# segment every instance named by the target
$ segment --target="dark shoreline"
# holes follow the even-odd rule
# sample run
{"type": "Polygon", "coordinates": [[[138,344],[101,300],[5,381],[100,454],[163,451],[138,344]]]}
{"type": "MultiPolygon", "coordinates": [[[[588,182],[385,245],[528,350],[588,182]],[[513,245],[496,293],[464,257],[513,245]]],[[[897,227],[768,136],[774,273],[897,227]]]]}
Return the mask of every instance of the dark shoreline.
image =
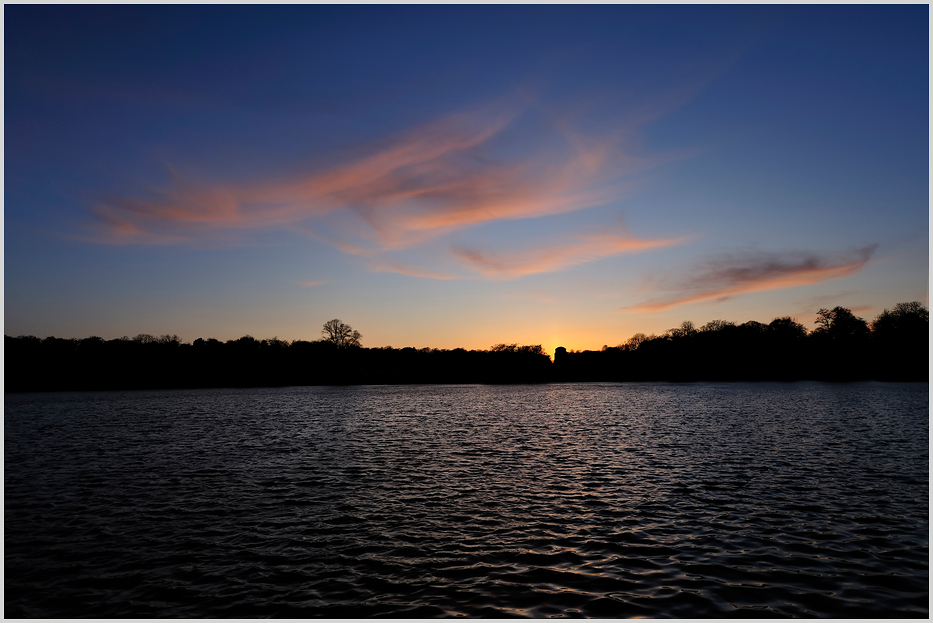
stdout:
{"type": "Polygon", "coordinates": [[[610,347],[600,351],[565,352],[559,349],[553,362],[547,355],[532,348],[494,351],[367,348],[335,349],[325,342],[297,343],[275,349],[264,342],[240,340],[207,348],[173,342],[144,344],[116,341],[87,344],[88,340],[29,341],[6,336],[5,393],[60,391],[267,387],[349,385],[470,384],[530,384],[560,382],[633,382],[882,381],[929,382],[929,368],[926,344],[896,350],[872,343],[860,349],[842,348],[838,345],[803,342],[792,349],[698,349],[672,340],[657,344],[647,343],[634,352],[610,347]]]}
{"type": "Polygon", "coordinates": [[[634,335],[625,343],[595,351],[572,351],[558,346],[552,359],[541,345],[496,344],[488,350],[413,348],[364,348],[360,344],[361,335],[336,319],[325,324],[323,341],[258,340],[248,335],[224,342],[213,339],[182,343],[176,335],[154,336],[143,334],[106,341],[101,338],[70,339],[5,336],[5,392],[306,386],[321,385],[493,384],[565,382],[692,381],[929,381],[929,311],[922,303],[912,301],[884,310],[870,325],[843,307],[819,310],[814,332],[789,317],[774,318],[768,325],[751,320],[740,325],[717,319],[697,329],[689,320],[659,336],[634,335]]]}

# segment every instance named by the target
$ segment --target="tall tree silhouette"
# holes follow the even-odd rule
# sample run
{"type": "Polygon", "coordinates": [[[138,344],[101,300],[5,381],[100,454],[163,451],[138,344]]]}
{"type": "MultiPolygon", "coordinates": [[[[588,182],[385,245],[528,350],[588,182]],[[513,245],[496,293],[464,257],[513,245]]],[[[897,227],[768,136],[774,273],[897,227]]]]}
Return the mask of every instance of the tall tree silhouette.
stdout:
{"type": "Polygon", "coordinates": [[[872,323],[872,330],[875,337],[884,341],[920,340],[928,331],[929,311],[922,303],[916,301],[907,303],[898,303],[893,310],[884,309],[872,323]]]}
{"type": "Polygon", "coordinates": [[[863,339],[868,337],[869,331],[867,323],[861,318],[854,315],[849,309],[838,306],[830,310],[823,308],[819,309],[817,314],[815,334],[824,336],[836,341],[850,341],[863,339]]]}
{"type": "Polygon", "coordinates": [[[823,380],[853,380],[871,377],[872,358],[869,349],[870,330],[865,320],[854,315],[850,309],[838,306],[830,310],[823,308],[818,310],[815,322],[817,327],[811,335],[813,362],[812,377],[823,380]]]}
{"type": "Polygon", "coordinates": [[[789,317],[776,317],[769,323],[714,320],[698,328],[689,320],[660,336],[636,334],[624,344],[595,351],[574,351],[558,346],[552,362],[540,344],[497,343],[488,350],[413,348],[362,348],[360,333],[336,318],[324,324],[322,340],[286,342],[275,337],[261,340],[248,335],[224,342],[211,338],[184,343],[175,335],[140,335],[107,340],[94,336],[83,339],[70,339],[5,336],[5,391],[115,390],[166,388],[402,383],[518,383],[557,381],[704,381],[820,380],[843,381],[866,379],[925,382],[929,379],[929,311],[924,304],[910,301],[885,310],[872,322],[870,333],[865,322],[846,308],[821,309],[817,318],[818,329],[808,334],[804,326],[789,317]]]}
{"type": "Polygon", "coordinates": [[[333,319],[323,324],[322,335],[325,341],[329,342],[340,348],[346,348],[352,346],[361,346],[361,341],[362,335],[351,327],[338,319],[333,319]]]}
{"type": "Polygon", "coordinates": [[[884,379],[906,379],[920,381],[929,380],[929,358],[928,354],[929,326],[929,311],[922,303],[915,301],[896,304],[893,310],[884,309],[871,325],[872,333],[871,337],[875,351],[876,377],[884,379]]]}

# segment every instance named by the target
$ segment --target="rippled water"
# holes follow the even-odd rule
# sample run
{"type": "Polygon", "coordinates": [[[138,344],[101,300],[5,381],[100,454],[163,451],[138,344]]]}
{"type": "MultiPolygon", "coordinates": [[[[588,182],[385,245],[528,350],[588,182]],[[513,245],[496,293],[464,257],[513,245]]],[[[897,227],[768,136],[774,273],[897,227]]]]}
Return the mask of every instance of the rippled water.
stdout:
{"type": "Polygon", "coordinates": [[[767,384],[565,384],[530,386],[303,387],[299,388],[5,395],[5,616],[14,617],[397,616],[845,616],[928,617],[928,384],[767,384]]]}

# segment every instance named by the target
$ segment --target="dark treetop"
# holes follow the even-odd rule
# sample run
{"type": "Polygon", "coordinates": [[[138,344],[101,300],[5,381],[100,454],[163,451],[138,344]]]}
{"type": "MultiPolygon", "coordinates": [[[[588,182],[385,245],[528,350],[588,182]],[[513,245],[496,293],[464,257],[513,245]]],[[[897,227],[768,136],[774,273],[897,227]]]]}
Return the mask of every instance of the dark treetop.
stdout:
{"type": "Polygon", "coordinates": [[[866,380],[929,381],[928,343],[928,309],[915,301],[886,309],[870,324],[841,307],[820,310],[812,333],[789,317],[776,318],[767,325],[753,320],[742,324],[716,320],[698,328],[688,321],[658,337],[636,334],[626,343],[596,351],[556,350],[553,362],[540,345],[499,344],[488,350],[391,348],[363,348],[360,333],[336,319],[326,324],[322,341],[258,340],[248,335],[225,343],[212,339],[183,343],[175,336],[138,335],[106,341],[99,337],[72,339],[5,336],[5,392],[32,391],[348,384],[439,383],[524,383],[566,381],[649,381],[866,380]]]}

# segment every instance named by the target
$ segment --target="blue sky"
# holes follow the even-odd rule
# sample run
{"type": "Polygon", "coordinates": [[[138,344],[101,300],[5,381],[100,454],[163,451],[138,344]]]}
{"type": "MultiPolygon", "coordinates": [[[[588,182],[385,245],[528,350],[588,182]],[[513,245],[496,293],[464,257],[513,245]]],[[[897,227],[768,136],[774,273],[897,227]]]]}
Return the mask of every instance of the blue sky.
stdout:
{"type": "Polygon", "coordinates": [[[617,344],[637,332],[659,333],[686,320],[760,320],[789,315],[811,327],[817,308],[841,305],[868,319],[899,301],[928,300],[929,215],[928,6],[279,6],[10,6],[5,7],[5,334],[72,337],[175,333],[182,337],[317,339],[322,323],[337,316],[363,333],[363,345],[485,348],[502,341],[581,349],[617,344]]]}

